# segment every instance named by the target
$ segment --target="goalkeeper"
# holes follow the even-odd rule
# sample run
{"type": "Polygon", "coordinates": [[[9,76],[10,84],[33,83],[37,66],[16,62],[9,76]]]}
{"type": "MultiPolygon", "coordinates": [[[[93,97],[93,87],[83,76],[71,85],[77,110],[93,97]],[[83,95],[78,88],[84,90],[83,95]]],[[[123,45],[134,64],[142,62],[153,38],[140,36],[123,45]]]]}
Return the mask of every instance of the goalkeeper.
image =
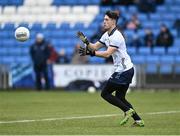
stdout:
{"type": "Polygon", "coordinates": [[[86,38],[82,32],[78,32],[77,34],[78,36],[86,46],[84,47],[80,47],[79,50],[79,54],[82,56],[88,55],[106,58],[110,57],[112,54],[114,65],[115,71],[109,79],[107,83],[101,93],[102,98],[103,98],[111,104],[119,108],[126,114],[123,115],[125,115],[123,119],[120,123],[120,125],[125,125],[131,116],[135,121],[132,126],[137,126],[142,127],[144,126],[144,122],[139,116],[134,109],[130,103],[125,99],[126,93],[132,80],[134,73],[133,63],[132,63],[130,58],[126,50],[126,46],[124,38],[121,33],[116,27],[119,16],[117,12],[113,11],[108,11],[105,13],[103,25],[106,31],[102,36],[99,41],[94,44],[90,43],[87,38],[86,38]],[[99,51],[97,50],[104,46],[107,47],[107,51],[99,51]],[[115,96],[111,94],[115,91],[115,96]]]}

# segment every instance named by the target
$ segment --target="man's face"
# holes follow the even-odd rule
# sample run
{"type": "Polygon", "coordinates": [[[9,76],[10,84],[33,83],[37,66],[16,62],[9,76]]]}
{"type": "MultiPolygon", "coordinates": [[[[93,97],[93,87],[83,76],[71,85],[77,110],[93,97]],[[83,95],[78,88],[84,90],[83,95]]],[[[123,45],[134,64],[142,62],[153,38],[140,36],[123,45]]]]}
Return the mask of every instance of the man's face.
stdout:
{"type": "Polygon", "coordinates": [[[145,29],[145,33],[148,34],[152,33],[151,32],[151,30],[149,29],[145,29]]]}
{"type": "Polygon", "coordinates": [[[161,32],[166,32],[166,30],[167,30],[165,26],[161,26],[161,32]]]}
{"type": "Polygon", "coordinates": [[[39,43],[41,43],[43,40],[43,38],[36,38],[36,42],[39,43]]]}
{"type": "Polygon", "coordinates": [[[107,31],[115,24],[115,20],[114,20],[110,18],[106,15],[104,17],[103,25],[105,30],[107,31]]]}

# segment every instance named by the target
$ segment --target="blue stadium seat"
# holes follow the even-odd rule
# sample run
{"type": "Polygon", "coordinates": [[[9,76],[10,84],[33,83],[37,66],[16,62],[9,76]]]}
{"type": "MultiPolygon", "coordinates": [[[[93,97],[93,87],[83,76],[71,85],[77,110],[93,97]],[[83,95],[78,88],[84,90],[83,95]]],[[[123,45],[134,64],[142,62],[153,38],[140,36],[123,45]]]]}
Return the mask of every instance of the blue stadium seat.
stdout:
{"type": "Polygon", "coordinates": [[[11,46],[15,45],[15,40],[13,39],[6,39],[2,40],[2,43],[3,45],[9,47],[7,46],[11,46]]]}
{"type": "Polygon", "coordinates": [[[176,38],[174,41],[174,46],[179,47],[180,45],[180,38],[176,38]]]}
{"type": "Polygon", "coordinates": [[[54,49],[58,52],[62,49],[61,47],[57,45],[53,45],[54,49]]]}
{"type": "Polygon", "coordinates": [[[79,3],[77,1],[71,0],[64,0],[64,3],[67,5],[73,6],[74,5],[78,5],[79,3]]]}
{"type": "Polygon", "coordinates": [[[9,48],[8,50],[8,54],[12,56],[14,56],[21,55],[21,51],[22,53],[21,48],[9,48]]]}
{"type": "Polygon", "coordinates": [[[66,31],[65,34],[66,38],[71,38],[69,39],[73,38],[76,38],[76,35],[77,31],[76,30],[72,30],[70,31],[66,31]]]}
{"type": "Polygon", "coordinates": [[[65,30],[70,29],[70,24],[68,23],[62,23],[60,27],[61,30],[65,30]]]}
{"type": "Polygon", "coordinates": [[[180,12],[179,5],[173,5],[169,7],[171,12],[174,13],[179,13],[180,12]]]}
{"type": "Polygon", "coordinates": [[[96,23],[100,25],[102,22],[104,17],[104,13],[96,15],[95,20],[94,18],[94,23],[96,23]]]}
{"type": "Polygon", "coordinates": [[[12,5],[17,6],[23,5],[24,0],[8,0],[8,5],[12,5]]]}
{"type": "Polygon", "coordinates": [[[178,5],[180,4],[180,1],[178,0],[174,0],[174,2],[177,6],[178,5]]]}
{"type": "Polygon", "coordinates": [[[64,5],[63,0],[53,0],[53,1],[52,5],[61,6],[59,5],[64,5]]]}
{"type": "Polygon", "coordinates": [[[73,44],[74,46],[73,40],[71,39],[67,39],[65,40],[59,40],[59,46],[63,48],[74,47],[73,44]]]}
{"type": "Polygon", "coordinates": [[[100,0],[92,0],[88,1],[82,0],[78,0],[78,3],[76,4],[85,6],[88,5],[96,5],[100,4],[100,0]]]}
{"type": "Polygon", "coordinates": [[[165,55],[166,56],[161,56],[160,59],[160,73],[163,74],[168,74],[172,73],[173,70],[174,58],[173,56],[165,55]]]}
{"type": "Polygon", "coordinates": [[[146,63],[150,63],[149,64],[151,63],[154,64],[158,64],[160,60],[160,57],[156,55],[149,55],[147,56],[146,57],[146,63]]]}
{"type": "Polygon", "coordinates": [[[169,64],[160,64],[160,74],[171,74],[173,71],[173,66],[169,64]]]}
{"type": "Polygon", "coordinates": [[[180,74],[180,64],[176,64],[174,70],[174,71],[176,74],[180,74]]]}
{"type": "Polygon", "coordinates": [[[8,32],[10,31],[6,31],[2,30],[1,32],[0,30],[0,36],[2,39],[6,39],[9,38],[10,33],[8,32]]]}
{"type": "Polygon", "coordinates": [[[165,53],[165,48],[161,47],[154,47],[153,50],[153,54],[158,55],[164,55],[165,53]]]}
{"type": "Polygon", "coordinates": [[[180,64],[180,56],[176,56],[175,59],[175,64],[180,64]]]}
{"type": "Polygon", "coordinates": [[[17,57],[16,58],[16,63],[20,63],[24,64],[32,62],[31,61],[31,60],[29,56],[22,56],[24,57],[19,56],[17,57]]]}
{"type": "Polygon", "coordinates": [[[151,53],[151,48],[145,47],[140,47],[139,50],[139,54],[142,55],[150,55],[151,53]]]}
{"type": "Polygon", "coordinates": [[[89,58],[89,63],[94,64],[103,64],[105,62],[104,58],[92,57],[89,58]]]}
{"type": "Polygon", "coordinates": [[[160,30],[159,32],[159,29],[155,28],[153,29],[152,30],[152,31],[155,37],[159,34],[160,30]]]}
{"type": "Polygon", "coordinates": [[[172,5],[174,1],[170,0],[167,0],[165,1],[166,5],[172,5]]]}
{"type": "Polygon", "coordinates": [[[93,30],[89,29],[85,31],[86,36],[89,38],[95,33],[93,30]]]}
{"type": "Polygon", "coordinates": [[[54,39],[55,38],[57,39],[60,38],[58,39],[63,38],[65,37],[64,32],[65,31],[57,30],[53,30],[55,31],[51,31],[51,38],[54,39]]]}
{"type": "Polygon", "coordinates": [[[56,24],[54,23],[48,23],[45,28],[45,30],[49,30],[50,31],[58,29],[56,28],[56,24]]]}
{"type": "Polygon", "coordinates": [[[148,19],[146,14],[138,14],[138,17],[140,21],[144,21],[148,19]]]}
{"type": "MultiPolygon", "coordinates": [[[[1,58],[0,60],[0,64],[3,64],[3,60],[1,58]]],[[[0,54],[0,56],[1,56],[1,55],[0,54]]]]}
{"type": "Polygon", "coordinates": [[[41,31],[43,28],[41,23],[34,23],[31,28],[31,30],[36,31],[41,31]]]}
{"type": "Polygon", "coordinates": [[[15,41],[15,46],[22,47],[27,47],[28,48],[35,42],[34,39],[30,39],[25,42],[21,42],[15,41]]]}
{"type": "Polygon", "coordinates": [[[160,21],[162,17],[161,16],[161,15],[157,13],[158,14],[150,14],[150,17],[152,21],[160,21]]]}
{"type": "Polygon", "coordinates": [[[163,24],[164,24],[169,28],[170,28],[170,31],[174,30],[172,29],[171,28],[173,28],[174,23],[172,22],[176,20],[171,21],[173,20],[167,19],[164,18],[162,21],[164,22],[160,22],[159,25],[160,27],[162,23],[163,24]]]}
{"type": "Polygon", "coordinates": [[[73,29],[77,30],[81,30],[84,29],[84,24],[82,23],[76,23],[73,28],[73,29]]]}
{"type": "Polygon", "coordinates": [[[146,21],[143,23],[143,27],[146,28],[156,28],[157,23],[156,25],[153,21],[146,21]]]}
{"type": "Polygon", "coordinates": [[[20,27],[28,27],[26,28],[30,29],[29,26],[29,24],[27,23],[21,23],[17,26],[20,27]]]}
{"type": "Polygon", "coordinates": [[[99,5],[101,1],[102,0],[91,0],[91,3],[94,5],[99,5]]]}
{"type": "Polygon", "coordinates": [[[168,54],[171,55],[180,55],[180,51],[179,47],[175,47],[177,46],[173,47],[169,47],[168,50],[168,54]]]}
{"type": "Polygon", "coordinates": [[[0,5],[3,6],[8,5],[8,0],[0,0],[0,5]]]}
{"type": "Polygon", "coordinates": [[[1,58],[3,63],[6,64],[11,64],[15,62],[16,62],[16,60],[14,56],[8,56],[10,55],[3,57],[1,58]]]}
{"type": "Polygon", "coordinates": [[[145,56],[141,55],[135,55],[131,56],[131,57],[134,64],[145,64],[146,60],[145,61],[145,56]]]}
{"type": "Polygon", "coordinates": [[[74,47],[69,47],[65,49],[66,52],[68,56],[72,56],[74,51],[74,47]]]}
{"type": "Polygon", "coordinates": [[[85,6],[88,5],[92,5],[92,1],[79,0],[78,1],[78,3],[76,4],[85,6]]]}
{"type": "Polygon", "coordinates": [[[128,41],[131,41],[133,37],[135,34],[135,32],[131,30],[126,30],[125,29],[124,34],[128,41]]]}
{"type": "Polygon", "coordinates": [[[160,13],[166,13],[168,11],[166,7],[163,5],[161,6],[157,6],[157,12],[160,13]]]}
{"type": "Polygon", "coordinates": [[[158,65],[157,64],[149,63],[151,64],[147,64],[146,67],[146,73],[149,74],[157,74],[158,70],[158,65]]]}
{"type": "Polygon", "coordinates": [[[149,74],[156,74],[158,72],[158,68],[160,57],[156,55],[149,55],[147,56],[146,57],[146,72],[149,74]]]}
{"type": "MultiPolygon", "coordinates": [[[[111,10],[113,8],[110,6],[100,6],[100,14],[104,14],[107,10],[111,10]]],[[[119,7],[121,8],[119,9],[123,11],[123,7],[119,7]]]]}
{"type": "Polygon", "coordinates": [[[43,31],[38,31],[30,30],[30,37],[31,39],[35,39],[37,34],[43,31]]]}
{"type": "Polygon", "coordinates": [[[139,31],[137,32],[139,36],[143,38],[145,34],[145,30],[143,29],[139,29],[141,30],[137,30],[139,31]]]}
{"type": "Polygon", "coordinates": [[[175,73],[180,74],[180,56],[176,56],[175,59],[175,73]]]}
{"type": "Polygon", "coordinates": [[[176,30],[174,29],[171,30],[172,35],[176,38],[177,36],[178,35],[176,30]]]}
{"type": "Polygon", "coordinates": [[[118,6],[119,10],[122,14],[125,13],[123,14],[127,13],[127,8],[124,6],[118,6]]]}
{"type": "Polygon", "coordinates": [[[21,47],[21,54],[25,56],[27,55],[28,57],[29,53],[29,49],[30,51],[29,47],[25,46],[23,47],[21,47]]]}
{"type": "Polygon", "coordinates": [[[1,46],[0,52],[0,56],[6,56],[8,53],[8,48],[3,48],[5,47],[2,48],[1,46]]]}
{"type": "Polygon", "coordinates": [[[56,47],[61,47],[61,42],[60,41],[62,40],[53,38],[51,41],[52,45],[56,47]]]}
{"type": "Polygon", "coordinates": [[[18,6],[23,5],[23,1],[25,0],[0,0],[0,5],[3,6],[9,6],[7,5],[14,6],[18,6]]]}
{"type": "Polygon", "coordinates": [[[130,14],[137,13],[137,7],[135,6],[129,6],[128,8],[128,12],[132,13],[130,14]]]}
{"type": "Polygon", "coordinates": [[[101,27],[95,22],[93,22],[88,26],[89,27],[87,28],[92,30],[97,31],[98,27],[101,27]]]}
{"type": "Polygon", "coordinates": [[[7,31],[11,31],[15,29],[15,27],[14,23],[6,23],[4,26],[3,30],[7,31]]]}
{"type": "Polygon", "coordinates": [[[52,37],[51,31],[49,30],[45,30],[44,29],[43,34],[46,38],[51,39],[52,37]]]}
{"type": "Polygon", "coordinates": [[[173,55],[163,55],[165,56],[161,56],[160,59],[160,63],[167,64],[174,64],[174,62],[175,60],[173,55]]]}
{"type": "Polygon", "coordinates": [[[134,55],[137,54],[137,48],[133,47],[129,47],[128,46],[127,51],[130,55],[134,55]]]}
{"type": "Polygon", "coordinates": [[[175,21],[176,17],[175,14],[169,13],[165,13],[167,14],[163,14],[161,15],[164,20],[175,21]]]}

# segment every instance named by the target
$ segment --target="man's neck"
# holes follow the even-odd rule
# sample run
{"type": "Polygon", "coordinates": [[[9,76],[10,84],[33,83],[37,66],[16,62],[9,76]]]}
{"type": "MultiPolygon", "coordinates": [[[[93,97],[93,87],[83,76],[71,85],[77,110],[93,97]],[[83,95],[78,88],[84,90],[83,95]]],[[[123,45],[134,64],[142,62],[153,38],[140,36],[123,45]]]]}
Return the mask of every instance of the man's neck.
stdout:
{"type": "Polygon", "coordinates": [[[114,28],[116,28],[116,26],[115,25],[111,27],[108,31],[108,35],[110,35],[114,28]]]}

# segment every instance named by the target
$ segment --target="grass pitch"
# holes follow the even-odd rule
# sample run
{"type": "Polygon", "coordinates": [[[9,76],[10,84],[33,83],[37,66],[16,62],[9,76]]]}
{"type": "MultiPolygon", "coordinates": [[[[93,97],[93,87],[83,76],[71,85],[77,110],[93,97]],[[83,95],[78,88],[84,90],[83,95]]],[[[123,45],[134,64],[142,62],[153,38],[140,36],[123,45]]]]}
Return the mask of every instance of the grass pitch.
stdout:
{"type": "Polygon", "coordinates": [[[132,92],[127,95],[128,100],[131,102],[137,111],[145,121],[145,128],[130,127],[134,120],[130,120],[126,126],[119,126],[120,121],[123,117],[123,113],[117,108],[112,106],[101,98],[99,93],[90,94],[83,92],[52,92],[18,91],[11,91],[0,91],[0,135],[7,135],[9,134],[14,135],[33,135],[44,134],[49,135],[53,134],[62,135],[139,135],[137,134],[146,135],[162,135],[160,134],[169,135],[180,135],[180,92],[169,92],[159,91],[154,93],[145,91],[136,91],[132,92]]]}

